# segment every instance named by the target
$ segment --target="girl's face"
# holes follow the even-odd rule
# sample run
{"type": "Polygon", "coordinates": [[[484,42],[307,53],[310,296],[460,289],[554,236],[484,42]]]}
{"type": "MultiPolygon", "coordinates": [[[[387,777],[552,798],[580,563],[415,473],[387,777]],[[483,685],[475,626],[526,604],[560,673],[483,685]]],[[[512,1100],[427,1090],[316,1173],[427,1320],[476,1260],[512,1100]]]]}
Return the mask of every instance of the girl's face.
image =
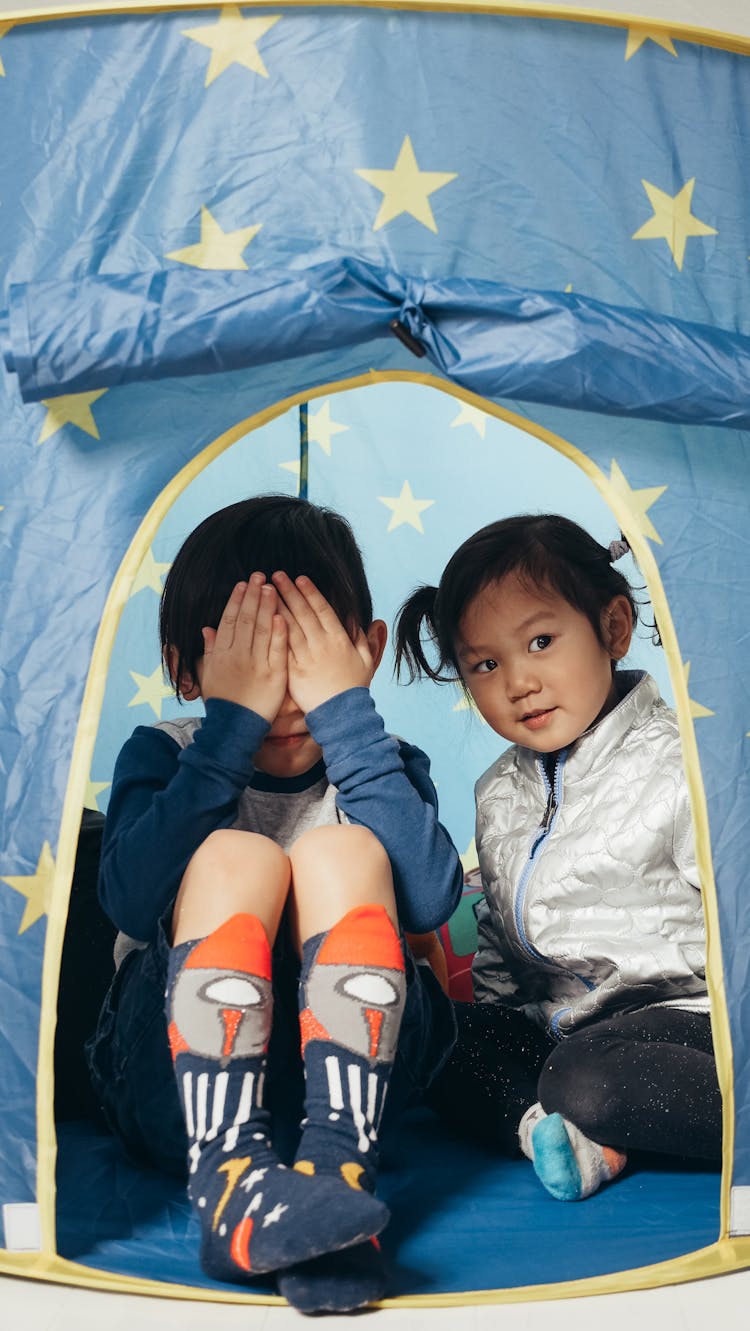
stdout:
{"type": "Polygon", "coordinates": [[[602,614],[603,637],[610,645],[609,650],[600,643],[588,618],[557,593],[540,588],[529,588],[513,573],[484,588],[470,604],[461,621],[457,652],[462,677],[480,713],[492,728],[505,739],[544,754],[568,746],[615,706],[618,699],[613,679],[612,662],[626,655],[632,634],[631,611],[625,596],[615,597],[602,614]]]}

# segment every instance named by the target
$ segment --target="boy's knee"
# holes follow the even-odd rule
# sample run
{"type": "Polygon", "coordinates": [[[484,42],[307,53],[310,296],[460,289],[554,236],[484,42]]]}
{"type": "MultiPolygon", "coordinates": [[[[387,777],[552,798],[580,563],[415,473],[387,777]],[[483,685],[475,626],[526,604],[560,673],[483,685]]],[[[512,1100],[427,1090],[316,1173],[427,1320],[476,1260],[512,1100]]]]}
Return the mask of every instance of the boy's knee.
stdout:
{"type": "Polygon", "coordinates": [[[350,867],[356,866],[360,869],[367,867],[390,874],[390,861],[382,844],[368,828],[351,824],[338,824],[310,829],[302,834],[291,848],[290,859],[295,867],[311,865],[317,867],[328,864],[339,868],[343,865],[350,867]]]}
{"type": "Polygon", "coordinates": [[[288,859],[280,847],[266,837],[234,829],[219,829],[210,834],[194,854],[185,871],[172,916],[172,944],[191,938],[205,937],[235,913],[248,913],[258,915],[270,940],[274,938],[289,888],[291,869],[288,859]]]}
{"type": "Polygon", "coordinates": [[[396,910],[390,861],[381,843],[368,829],[347,824],[312,829],[302,835],[291,849],[292,885],[298,942],[330,928],[354,907],[365,904],[382,905],[396,927],[396,910]]]}
{"type": "Polygon", "coordinates": [[[244,876],[251,872],[255,875],[258,871],[273,874],[288,875],[288,858],[278,845],[265,836],[232,828],[216,830],[209,835],[192,856],[184,878],[198,874],[210,873],[214,875],[244,876]]]}

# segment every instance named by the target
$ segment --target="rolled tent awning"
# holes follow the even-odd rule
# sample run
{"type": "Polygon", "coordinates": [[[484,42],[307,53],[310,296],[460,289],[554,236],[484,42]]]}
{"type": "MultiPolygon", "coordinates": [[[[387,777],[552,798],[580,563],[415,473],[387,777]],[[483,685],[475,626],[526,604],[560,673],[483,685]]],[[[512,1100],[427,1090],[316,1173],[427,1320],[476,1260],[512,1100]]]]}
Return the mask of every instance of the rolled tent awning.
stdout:
{"type": "Polygon", "coordinates": [[[354,258],[298,270],[268,269],[246,272],[162,270],[10,285],[8,310],[0,314],[0,344],[6,368],[15,375],[24,402],[130,383],[241,370],[399,335],[417,356],[425,355],[442,374],[478,395],[678,423],[748,427],[750,423],[750,337],[716,327],[609,304],[574,294],[528,290],[484,280],[411,278],[354,258]]]}

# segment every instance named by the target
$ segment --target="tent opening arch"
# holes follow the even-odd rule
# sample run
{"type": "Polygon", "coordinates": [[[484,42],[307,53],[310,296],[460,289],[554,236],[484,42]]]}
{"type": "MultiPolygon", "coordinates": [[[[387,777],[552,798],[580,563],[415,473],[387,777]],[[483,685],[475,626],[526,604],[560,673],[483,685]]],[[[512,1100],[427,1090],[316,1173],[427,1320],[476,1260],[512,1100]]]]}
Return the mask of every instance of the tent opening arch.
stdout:
{"type": "MultiPolygon", "coordinates": [[[[307,404],[310,498],[345,512],[362,543],[377,613],[391,622],[400,601],[416,582],[434,580],[457,543],[485,522],[514,511],[562,511],[606,542],[629,524],[605,475],[572,444],[522,415],[462,392],[429,375],[388,374],[354,385],[349,381],[321,385],[316,394],[296,395],[226,429],[172,478],[145,512],[112,586],[94,650],[88,683],[95,686],[81,712],[78,760],[94,803],[106,808],[107,783],[117,749],[135,725],[186,712],[169,698],[160,669],[156,613],[158,588],[177,546],[203,517],[237,498],[270,491],[298,492],[299,407],[307,404]]],[[[374,692],[390,726],[429,751],[441,801],[441,813],[461,850],[471,855],[473,779],[497,756],[499,740],[464,709],[458,690],[395,686],[384,663],[374,692]]],[[[78,1147],[63,1123],[59,1205],[61,1250],[71,1251],[71,1163],[78,1147]]],[[[666,697],[679,701],[679,685],[671,687],[666,653],[641,637],[631,652],[632,664],[656,672],[666,697]]],[[[651,568],[646,594],[656,608],[666,647],[675,633],[658,571],[651,568]]],[[[140,1269],[135,1242],[132,1273],[163,1281],[166,1251],[140,1269]]],[[[637,589],[648,581],[641,568],[625,569],[637,589]]],[[[80,803],[72,807],[73,822],[80,818],[80,803]]],[[[537,1279],[549,1279],[541,1261],[537,1279]]],[[[648,566],[648,547],[638,552],[648,566]]],[[[77,1241],[87,1247],[79,1227],[77,1241]]]]}

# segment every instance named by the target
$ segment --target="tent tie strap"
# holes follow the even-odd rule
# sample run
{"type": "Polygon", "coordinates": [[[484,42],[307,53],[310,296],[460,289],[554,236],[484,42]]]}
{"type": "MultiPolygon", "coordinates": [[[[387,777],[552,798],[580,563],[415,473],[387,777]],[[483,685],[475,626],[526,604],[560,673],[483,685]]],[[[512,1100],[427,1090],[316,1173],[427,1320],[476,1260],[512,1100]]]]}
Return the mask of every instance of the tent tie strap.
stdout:
{"type": "Polygon", "coordinates": [[[394,334],[417,358],[423,358],[426,354],[426,350],[403,323],[399,319],[395,318],[390,321],[389,327],[394,334]]]}

